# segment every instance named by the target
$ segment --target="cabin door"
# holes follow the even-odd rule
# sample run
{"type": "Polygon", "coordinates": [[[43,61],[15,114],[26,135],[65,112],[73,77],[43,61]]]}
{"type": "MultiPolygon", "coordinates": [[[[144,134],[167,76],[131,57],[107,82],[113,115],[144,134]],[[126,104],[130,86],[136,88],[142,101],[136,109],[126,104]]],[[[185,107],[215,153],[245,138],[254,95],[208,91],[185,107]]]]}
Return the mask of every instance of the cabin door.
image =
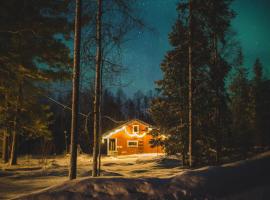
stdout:
{"type": "Polygon", "coordinates": [[[138,143],[138,153],[144,153],[144,145],[143,140],[139,140],[138,143]]]}
{"type": "Polygon", "coordinates": [[[116,139],[109,139],[109,151],[116,151],[116,139]]]}

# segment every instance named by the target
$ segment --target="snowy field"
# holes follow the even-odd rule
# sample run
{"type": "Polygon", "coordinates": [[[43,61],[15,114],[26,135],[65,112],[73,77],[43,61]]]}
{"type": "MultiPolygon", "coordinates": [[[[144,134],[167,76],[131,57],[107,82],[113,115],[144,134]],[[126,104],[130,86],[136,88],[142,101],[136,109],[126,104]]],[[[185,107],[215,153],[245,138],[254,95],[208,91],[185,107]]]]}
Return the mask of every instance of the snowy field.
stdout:
{"type": "Polygon", "coordinates": [[[216,167],[206,167],[193,170],[181,169],[181,162],[174,157],[170,157],[151,155],[121,156],[116,158],[110,157],[104,157],[102,166],[103,172],[103,178],[95,178],[87,177],[90,173],[90,157],[82,154],[79,158],[79,179],[71,181],[67,181],[67,174],[68,158],[59,157],[47,160],[47,164],[42,168],[38,163],[38,159],[21,159],[21,163],[17,168],[2,170],[0,181],[0,196],[3,198],[16,198],[26,200],[75,199],[81,200],[86,199],[106,200],[108,199],[117,200],[145,200],[149,199],[170,200],[202,199],[257,200],[270,200],[270,152],[266,152],[251,159],[228,164],[216,167]],[[32,192],[30,195],[18,196],[32,192]]]}
{"type": "MultiPolygon", "coordinates": [[[[69,160],[69,156],[60,156],[48,158],[45,160],[41,158],[31,158],[26,156],[18,158],[18,165],[13,167],[6,165],[0,164],[0,199],[14,198],[20,195],[28,193],[61,183],[67,180],[69,160]]],[[[164,155],[150,154],[140,154],[140,155],[109,157],[102,157],[102,176],[111,177],[153,177],[166,178],[171,177],[182,171],[181,166],[181,162],[175,157],[165,157],[164,155]]],[[[80,178],[89,176],[91,173],[91,158],[87,155],[79,155],[78,160],[78,177],[80,178]]]]}

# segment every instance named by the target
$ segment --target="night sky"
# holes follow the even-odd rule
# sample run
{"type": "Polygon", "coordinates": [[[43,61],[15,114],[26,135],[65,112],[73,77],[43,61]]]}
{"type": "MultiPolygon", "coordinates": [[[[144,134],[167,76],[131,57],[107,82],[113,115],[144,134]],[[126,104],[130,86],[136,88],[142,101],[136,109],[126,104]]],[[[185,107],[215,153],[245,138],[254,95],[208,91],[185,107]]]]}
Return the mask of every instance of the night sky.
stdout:
{"type": "MultiPolygon", "coordinates": [[[[162,78],[162,74],[160,68],[160,64],[164,57],[166,51],[170,49],[170,46],[168,42],[168,32],[169,34],[176,18],[176,5],[179,0],[139,0],[139,6],[142,11],[142,16],[146,23],[155,29],[154,32],[146,30],[137,32],[137,37],[126,43],[123,49],[123,63],[129,68],[129,73],[123,74],[122,82],[131,82],[128,86],[123,89],[130,95],[131,95],[139,89],[145,92],[149,90],[153,90],[155,87],[154,81],[162,78]]],[[[243,48],[245,59],[245,65],[248,69],[252,66],[256,58],[259,57],[262,61],[266,69],[266,72],[269,76],[270,68],[270,42],[269,38],[270,32],[270,0],[236,0],[233,4],[233,9],[236,11],[237,15],[232,24],[234,29],[238,34],[238,38],[243,48]]]]}

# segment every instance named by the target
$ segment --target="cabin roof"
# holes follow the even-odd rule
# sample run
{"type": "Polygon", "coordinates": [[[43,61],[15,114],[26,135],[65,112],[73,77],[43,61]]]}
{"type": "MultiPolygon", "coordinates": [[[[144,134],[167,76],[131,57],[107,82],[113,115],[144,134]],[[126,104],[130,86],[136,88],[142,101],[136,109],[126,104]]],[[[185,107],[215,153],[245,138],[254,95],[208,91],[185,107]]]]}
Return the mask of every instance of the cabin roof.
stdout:
{"type": "Polygon", "coordinates": [[[104,133],[102,137],[106,137],[107,136],[112,132],[122,127],[131,123],[135,122],[135,121],[139,123],[149,127],[153,127],[152,125],[145,122],[141,120],[137,119],[133,119],[131,120],[130,120],[126,122],[125,122],[118,126],[104,133]]]}

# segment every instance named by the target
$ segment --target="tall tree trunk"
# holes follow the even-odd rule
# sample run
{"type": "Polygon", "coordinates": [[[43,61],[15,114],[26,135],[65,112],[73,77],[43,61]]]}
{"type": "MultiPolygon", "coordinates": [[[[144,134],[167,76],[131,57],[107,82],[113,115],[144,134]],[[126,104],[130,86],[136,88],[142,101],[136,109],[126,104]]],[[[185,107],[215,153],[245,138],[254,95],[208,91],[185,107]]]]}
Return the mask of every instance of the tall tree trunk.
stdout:
{"type": "MultiPolygon", "coordinates": [[[[100,117],[99,124],[99,135],[98,142],[99,140],[98,145],[98,174],[96,175],[100,176],[101,172],[101,151],[102,135],[102,122],[101,117],[102,119],[102,114],[101,105],[99,108],[100,117]]],[[[101,88],[100,103],[102,106],[102,79],[101,82],[101,88]]],[[[101,73],[101,78],[102,76],[102,71],[101,73]]]]}
{"type": "Polygon", "coordinates": [[[182,151],[182,165],[183,167],[186,166],[186,153],[183,149],[182,151]]]}
{"type": "Polygon", "coordinates": [[[7,163],[8,161],[8,156],[9,158],[8,153],[8,132],[7,128],[4,132],[3,138],[2,151],[2,157],[3,163],[7,163]]]}
{"type": "Polygon", "coordinates": [[[100,176],[101,172],[101,143],[102,137],[101,139],[102,135],[101,130],[102,130],[101,125],[101,119],[100,121],[100,127],[99,136],[98,151],[98,169],[97,176],[100,176]]]}
{"type": "MultiPolygon", "coordinates": [[[[3,163],[7,163],[9,158],[8,153],[8,128],[6,128],[3,135],[2,153],[2,157],[3,163]]],[[[5,99],[5,112],[6,120],[8,116],[7,117],[8,113],[8,96],[6,92],[5,99]]]]}
{"type": "Polygon", "coordinates": [[[16,165],[17,163],[17,139],[18,141],[17,134],[17,115],[14,120],[14,128],[12,138],[11,154],[10,157],[10,165],[16,165]]]}
{"type": "Polygon", "coordinates": [[[81,0],[76,0],[76,7],[75,26],[74,47],[73,79],[73,83],[72,102],[72,110],[71,131],[71,149],[70,147],[71,153],[70,160],[69,179],[71,180],[76,178],[77,166],[77,154],[78,132],[78,110],[79,88],[80,66],[80,51],[81,29],[81,0]]]}
{"type": "Polygon", "coordinates": [[[189,65],[188,69],[189,73],[188,82],[189,82],[189,86],[188,91],[189,89],[188,96],[188,102],[189,124],[189,166],[192,167],[193,165],[193,157],[192,153],[193,147],[192,148],[193,142],[193,134],[192,127],[193,129],[192,118],[192,0],[190,0],[189,3],[189,56],[188,61],[189,59],[189,65]]]}
{"type": "MultiPolygon", "coordinates": [[[[220,116],[221,98],[220,93],[218,85],[217,84],[215,91],[216,89],[216,96],[215,121],[215,136],[216,142],[216,164],[219,164],[220,162],[221,144],[220,121],[220,116]]],[[[214,32],[213,36],[214,56],[214,67],[216,67],[218,72],[219,67],[218,64],[218,47],[217,42],[218,44],[217,36],[214,32]]]]}
{"type": "Polygon", "coordinates": [[[97,176],[97,174],[98,162],[97,164],[98,158],[99,137],[100,129],[100,96],[101,90],[100,92],[101,86],[100,88],[101,80],[101,26],[102,6],[102,0],[97,0],[97,4],[98,8],[96,18],[96,41],[97,45],[96,50],[96,65],[95,90],[94,111],[94,135],[93,156],[93,164],[92,175],[93,177],[97,176]]]}
{"type": "Polygon", "coordinates": [[[13,127],[12,142],[10,156],[10,165],[16,165],[17,163],[17,158],[18,138],[18,116],[20,113],[20,107],[22,99],[22,83],[19,84],[19,89],[16,101],[16,106],[14,119],[13,123],[13,127]]]}
{"type": "Polygon", "coordinates": [[[102,94],[103,88],[103,84],[102,80],[103,76],[102,77],[103,73],[102,69],[103,63],[102,61],[101,67],[100,84],[100,103],[99,112],[100,116],[99,125],[99,138],[98,155],[98,174],[96,175],[100,176],[101,172],[101,151],[102,135],[102,102],[103,92],[102,94]]]}

